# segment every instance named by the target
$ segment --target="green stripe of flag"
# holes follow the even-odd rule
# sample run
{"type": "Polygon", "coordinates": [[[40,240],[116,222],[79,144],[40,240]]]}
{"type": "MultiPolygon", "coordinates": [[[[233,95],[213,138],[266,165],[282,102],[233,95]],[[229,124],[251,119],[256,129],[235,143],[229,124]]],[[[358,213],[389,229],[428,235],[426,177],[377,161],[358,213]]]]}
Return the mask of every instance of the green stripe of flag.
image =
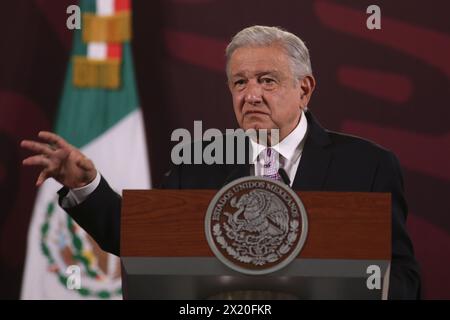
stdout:
{"type": "MultiPolygon", "coordinates": [[[[55,132],[60,135],[76,147],[81,148],[113,126],[126,116],[131,112],[139,107],[139,101],[136,88],[130,43],[124,43],[121,70],[121,87],[117,90],[90,88],[78,88],[74,87],[72,79],[73,73],[73,66],[72,59],[70,59],[66,74],[64,87],[57,118],[55,132]]],[[[87,46],[82,41],[82,35],[81,30],[74,31],[73,47],[71,57],[78,55],[86,56],[87,46]]],[[[95,12],[95,1],[91,0],[80,0],[81,12],[95,12]]]]}

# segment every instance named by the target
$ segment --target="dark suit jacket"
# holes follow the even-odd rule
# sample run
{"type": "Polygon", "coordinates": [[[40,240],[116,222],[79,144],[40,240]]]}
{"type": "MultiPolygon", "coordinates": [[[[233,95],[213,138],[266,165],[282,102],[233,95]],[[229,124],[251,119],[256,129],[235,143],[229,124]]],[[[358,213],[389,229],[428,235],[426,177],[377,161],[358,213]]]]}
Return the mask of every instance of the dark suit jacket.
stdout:
{"type": "MultiPolygon", "coordinates": [[[[322,128],[309,111],[305,113],[308,121],[308,131],[302,157],[293,184],[293,189],[300,191],[331,191],[388,192],[392,194],[392,254],[389,299],[419,298],[420,286],[419,268],[414,256],[412,244],[408,236],[405,226],[408,208],[403,193],[403,181],[399,163],[394,154],[368,141],[355,137],[329,131],[322,128]]],[[[120,223],[121,197],[111,189],[103,177],[99,186],[82,204],[66,210],[70,216],[92,236],[104,250],[119,256],[120,242],[120,223]]],[[[174,166],[165,177],[162,187],[174,189],[218,189],[228,182],[250,174],[250,165],[182,165],[174,166]]],[[[64,188],[58,193],[63,196],[69,191],[64,188]]]]}

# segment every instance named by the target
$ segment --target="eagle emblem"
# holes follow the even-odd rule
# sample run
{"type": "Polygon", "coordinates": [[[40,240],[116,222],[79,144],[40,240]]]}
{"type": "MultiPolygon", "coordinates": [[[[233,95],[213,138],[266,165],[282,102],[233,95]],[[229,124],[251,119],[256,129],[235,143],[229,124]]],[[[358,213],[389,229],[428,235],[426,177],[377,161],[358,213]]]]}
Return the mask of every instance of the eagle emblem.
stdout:
{"type": "Polygon", "coordinates": [[[206,235],[210,246],[212,250],[220,260],[230,267],[238,271],[249,274],[262,274],[272,272],[285,266],[297,256],[306,238],[307,226],[307,218],[305,209],[298,196],[287,186],[279,182],[265,178],[249,177],[239,179],[222,188],[211,202],[205,220],[206,235]]]}

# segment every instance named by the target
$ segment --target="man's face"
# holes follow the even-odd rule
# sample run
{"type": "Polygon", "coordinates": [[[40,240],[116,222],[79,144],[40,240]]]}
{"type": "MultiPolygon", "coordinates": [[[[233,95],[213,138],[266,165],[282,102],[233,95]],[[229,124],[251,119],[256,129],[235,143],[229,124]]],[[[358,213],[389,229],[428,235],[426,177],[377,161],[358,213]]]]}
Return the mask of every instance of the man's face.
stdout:
{"type": "Polygon", "coordinates": [[[296,81],[292,73],[289,58],[281,47],[277,45],[263,47],[243,47],[236,50],[232,55],[229,62],[229,76],[228,83],[232,95],[235,114],[240,127],[244,129],[274,129],[278,127],[280,140],[287,136],[298,124],[304,102],[302,98],[303,92],[300,82],[296,81]]]}

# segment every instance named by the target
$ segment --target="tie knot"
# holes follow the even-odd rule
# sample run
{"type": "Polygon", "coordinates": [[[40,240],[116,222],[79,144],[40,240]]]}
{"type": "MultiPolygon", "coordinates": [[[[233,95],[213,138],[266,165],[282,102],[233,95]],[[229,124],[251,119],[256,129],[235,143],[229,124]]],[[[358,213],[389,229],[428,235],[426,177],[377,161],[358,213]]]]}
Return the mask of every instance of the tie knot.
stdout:
{"type": "Polygon", "coordinates": [[[281,178],[278,173],[279,165],[279,161],[278,152],[276,151],[272,148],[267,148],[264,153],[263,172],[263,176],[272,179],[277,180],[281,180],[281,178]]]}
{"type": "Polygon", "coordinates": [[[273,158],[279,155],[278,151],[271,147],[267,147],[263,152],[265,152],[265,156],[268,157],[273,158]]]}

